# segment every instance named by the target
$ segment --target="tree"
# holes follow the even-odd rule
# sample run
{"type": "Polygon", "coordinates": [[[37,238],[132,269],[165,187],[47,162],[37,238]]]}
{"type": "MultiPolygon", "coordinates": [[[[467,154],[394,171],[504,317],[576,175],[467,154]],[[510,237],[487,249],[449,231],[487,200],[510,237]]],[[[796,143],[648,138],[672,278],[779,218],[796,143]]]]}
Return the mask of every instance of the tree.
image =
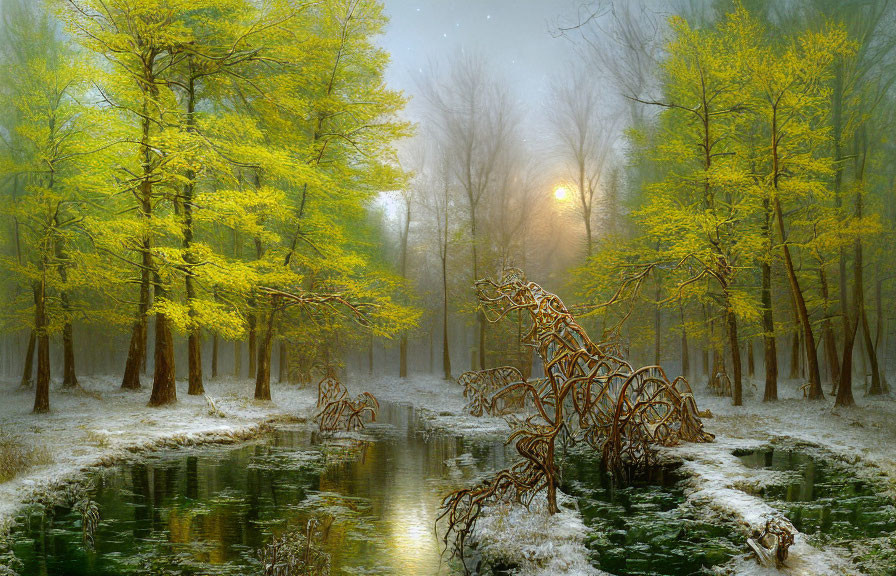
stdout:
{"type": "MultiPolygon", "coordinates": [[[[96,85],[109,106],[120,111],[135,133],[131,147],[138,157],[136,171],[124,166],[123,192],[131,196],[139,218],[123,229],[130,252],[139,255],[140,261],[131,263],[140,273],[140,292],[122,384],[122,388],[140,388],[139,370],[146,357],[147,317],[152,301],[164,302],[168,297],[168,274],[155,259],[154,238],[162,234],[160,204],[171,200],[167,189],[172,188],[175,176],[169,166],[176,157],[171,146],[162,138],[169,124],[169,116],[177,107],[169,79],[173,71],[189,54],[187,47],[192,39],[186,19],[192,11],[213,6],[213,0],[199,3],[182,0],[116,0],[110,3],[99,0],[68,0],[65,18],[76,38],[85,48],[103,56],[111,65],[111,71],[103,85],[96,85]]],[[[170,321],[162,308],[156,308],[153,387],[150,399],[151,406],[176,402],[173,344],[170,321]]]]}
{"type": "Polygon", "coordinates": [[[560,157],[576,186],[579,211],[585,226],[587,258],[591,258],[593,251],[592,226],[595,193],[609,182],[608,173],[609,163],[616,137],[616,122],[606,116],[605,99],[595,87],[591,77],[581,68],[575,68],[568,78],[554,83],[549,115],[560,157]]]}
{"type": "MultiPolygon", "coordinates": [[[[506,89],[488,72],[486,62],[479,57],[458,55],[452,62],[449,74],[440,82],[434,75],[424,87],[425,95],[431,107],[431,118],[450,158],[454,177],[463,191],[469,220],[472,269],[472,282],[478,280],[483,269],[480,254],[484,242],[480,228],[481,205],[493,187],[499,163],[510,140],[509,135],[515,120],[515,112],[506,89]]],[[[478,335],[478,360],[480,369],[485,367],[485,337],[486,323],[481,311],[477,313],[478,335]]]]}
{"type": "Polygon", "coordinates": [[[657,153],[673,168],[665,179],[650,188],[649,199],[637,216],[650,245],[655,245],[673,264],[687,262],[694,274],[679,281],[676,296],[689,286],[707,280],[715,284],[720,293],[707,292],[707,296],[721,308],[730,346],[734,380],[733,403],[742,405],[742,380],[737,317],[755,317],[756,308],[746,291],[737,287],[737,271],[748,267],[753,254],[757,253],[761,240],[746,216],[757,211],[749,192],[751,181],[740,165],[735,136],[745,109],[742,47],[752,45],[757,30],[742,10],[732,14],[715,30],[694,30],[682,19],[673,19],[670,24],[675,36],[668,48],[669,56],[665,63],[664,101],[644,101],[664,108],[662,142],[657,153]]]}
{"type": "Polygon", "coordinates": [[[793,239],[789,238],[783,204],[827,197],[823,179],[832,171],[832,161],[818,154],[828,135],[816,122],[824,112],[824,94],[820,87],[830,77],[832,64],[837,55],[849,50],[843,29],[835,28],[823,33],[806,33],[794,40],[782,50],[777,50],[774,42],[766,37],[759,48],[751,57],[750,66],[755,100],[753,106],[764,127],[769,139],[763,164],[763,184],[768,192],[770,207],[777,230],[785,268],[804,341],[807,360],[810,399],[823,398],[814,332],[805,296],[801,287],[792,253],[793,239]]]}
{"type": "MultiPolygon", "coordinates": [[[[32,341],[37,348],[37,372],[34,413],[49,412],[50,354],[50,334],[61,329],[63,340],[63,387],[77,387],[74,361],[71,292],[75,284],[68,274],[79,258],[73,245],[76,225],[80,222],[78,180],[85,170],[80,161],[97,146],[90,140],[96,136],[95,115],[82,109],[79,102],[86,88],[82,80],[92,72],[60,38],[43,4],[28,6],[17,1],[7,5],[2,29],[5,49],[3,116],[6,129],[0,167],[2,174],[12,179],[13,197],[8,209],[15,222],[17,258],[10,262],[13,274],[29,281],[33,307],[32,341]]],[[[34,346],[30,343],[25,373],[30,378],[30,361],[34,346]]]]}

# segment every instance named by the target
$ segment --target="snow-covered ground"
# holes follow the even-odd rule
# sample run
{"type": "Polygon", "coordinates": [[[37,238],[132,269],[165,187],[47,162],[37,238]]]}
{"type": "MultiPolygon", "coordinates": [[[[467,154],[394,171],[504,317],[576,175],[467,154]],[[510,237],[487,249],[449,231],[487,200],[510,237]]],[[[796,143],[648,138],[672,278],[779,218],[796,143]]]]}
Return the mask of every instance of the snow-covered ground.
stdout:
{"type": "MultiPolygon", "coordinates": [[[[776,480],[777,471],[750,469],[731,453],[734,449],[753,448],[771,444],[789,446],[806,444],[809,452],[815,451],[849,466],[852,473],[885,485],[890,496],[896,495],[896,403],[892,397],[863,397],[860,390],[855,390],[856,407],[835,409],[833,397],[811,402],[803,398],[799,381],[784,382],[779,385],[779,401],[761,403],[762,382],[745,383],[744,407],[731,406],[731,399],[697,393],[699,410],[709,409],[715,417],[704,420],[705,428],[717,436],[715,442],[704,444],[686,444],[669,449],[668,453],[684,461],[684,467],[692,476],[688,497],[692,501],[741,522],[746,530],[763,525],[766,519],[777,512],[761,498],[744,491],[745,487],[757,487],[776,480]]],[[[849,561],[849,551],[828,547],[822,549],[811,546],[804,535],[798,534],[785,568],[781,570],[760,568],[750,554],[736,559],[725,568],[725,573],[743,575],[781,574],[807,576],[859,574],[849,561]]]]}
{"type": "Polygon", "coordinates": [[[22,389],[15,383],[0,383],[0,429],[20,442],[43,447],[50,462],[35,467],[0,485],[0,526],[8,524],[22,504],[39,493],[74,480],[84,471],[92,467],[107,465],[138,452],[162,447],[210,442],[233,442],[253,436],[273,421],[309,417],[317,397],[312,390],[301,390],[296,387],[276,387],[274,403],[252,401],[254,389],[250,381],[224,379],[206,383],[206,394],[214,402],[215,411],[204,396],[187,396],[185,382],[178,382],[178,402],[171,407],[153,408],[147,406],[149,390],[127,391],[120,390],[118,377],[80,378],[82,390],[64,391],[53,385],[51,392],[51,413],[38,415],[32,413],[34,389],[22,389]]]}
{"type": "MultiPolygon", "coordinates": [[[[317,389],[273,385],[273,403],[252,401],[253,385],[247,380],[220,379],[206,384],[214,410],[205,397],[187,397],[185,383],[179,383],[177,405],[164,408],[147,407],[148,391],[120,391],[117,377],[82,379],[83,391],[67,392],[52,387],[50,415],[32,415],[33,390],[22,390],[14,383],[0,383],[0,430],[22,442],[45,447],[51,462],[33,468],[0,485],[0,524],[8,523],[20,506],[36,494],[79,477],[87,469],[160,447],[209,442],[232,442],[252,436],[276,420],[308,419],[313,412],[317,389]]],[[[695,504],[742,523],[745,534],[775,512],[765,501],[742,488],[773,480],[775,472],[747,468],[731,451],[764,445],[805,443],[822,447],[827,455],[851,465],[857,474],[889,483],[891,495],[896,493],[896,402],[891,397],[870,399],[857,394],[857,408],[834,409],[832,399],[812,403],[803,399],[797,382],[782,383],[779,402],[763,404],[753,391],[758,385],[746,385],[745,407],[731,407],[730,399],[698,394],[698,408],[710,410],[714,417],[703,421],[716,438],[711,444],[687,444],[667,450],[669,455],[681,459],[692,477],[687,496],[695,504]]],[[[536,505],[528,512],[513,506],[488,511],[482,517],[479,528],[480,546],[488,555],[520,561],[523,576],[544,574],[589,575],[601,573],[589,566],[584,541],[588,531],[573,504],[551,519],[536,505]]],[[[465,413],[461,389],[430,375],[403,380],[354,374],[345,380],[351,394],[369,390],[382,401],[412,403],[422,411],[431,427],[469,435],[503,435],[509,429],[503,420],[489,417],[475,418],[465,413]]],[[[720,569],[723,574],[806,576],[855,573],[844,550],[815,548],[799,535],[785,570],[761,569],[747,553],[720,569]]]]}

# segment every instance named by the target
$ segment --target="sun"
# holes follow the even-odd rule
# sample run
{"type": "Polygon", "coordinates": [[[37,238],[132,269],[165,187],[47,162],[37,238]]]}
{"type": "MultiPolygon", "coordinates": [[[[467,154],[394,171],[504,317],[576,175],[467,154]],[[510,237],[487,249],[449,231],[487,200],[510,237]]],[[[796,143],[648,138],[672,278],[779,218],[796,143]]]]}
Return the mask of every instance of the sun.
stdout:
{"type": "Polygon", "coordinates": [[[568,193],[568,189],[563,186],[557,186],[554,191],[554,195],[557,200],[563,200],[567,197],[568,193]]]}

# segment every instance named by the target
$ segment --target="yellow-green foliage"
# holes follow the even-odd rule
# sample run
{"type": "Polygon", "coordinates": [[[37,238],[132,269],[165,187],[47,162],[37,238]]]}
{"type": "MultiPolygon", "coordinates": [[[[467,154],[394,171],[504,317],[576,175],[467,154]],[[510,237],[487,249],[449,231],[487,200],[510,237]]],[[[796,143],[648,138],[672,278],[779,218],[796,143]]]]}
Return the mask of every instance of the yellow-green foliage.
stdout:
{"type": "MultiPolygon", "coordinates": [[[[34,315],[29,296],[33,281],[47,286],[50,328],[57,331],[67,317],[128,327],[133,323],[146,244],[151,258],[151,280],[156,296],[147,314],[164,313],[177,331],[208,330],[230,339],[244,338],[250,316],[261,316],[271,307],[262,287],[299,293],[312,289],[340,293],[347,301],[364,303],[371,319],[367,330],[387,336],[414,323],[419,313],[395,298],[405,290],[366,246],[358,231],[365,228],[369,202],[380,192],[405,187],[407,179],[395,160],[393,142],[410,134],[412,126],[397,118],[406,98],[385,86],[383,76],[389,55],[374,43],[386,24],[382,3],[375,1],[306,3],[293,0],[71,0],[50,15],[45,5],[14,2],[36,25],[8,32],[5,39],[21,43],[20,58],[5,68],[2,112],[12,145],[0,152],[0,171],[13,201],[1,204],[5,217],[19,224],[21,253],[0,262],[19,286],[17,302],[3,310],[7,323],[30,324],[34,315]],[[71,313],[58,308],[56,296],[64,290],[74,302],[71,313]],[[56,33],[53,15],[62,20],[68,37],[56,33]],[[184,281],[192,279],[194,294],[188,299],[184,281]]],[[[340,314],[326,307],[319,314],[340,314]]]]}

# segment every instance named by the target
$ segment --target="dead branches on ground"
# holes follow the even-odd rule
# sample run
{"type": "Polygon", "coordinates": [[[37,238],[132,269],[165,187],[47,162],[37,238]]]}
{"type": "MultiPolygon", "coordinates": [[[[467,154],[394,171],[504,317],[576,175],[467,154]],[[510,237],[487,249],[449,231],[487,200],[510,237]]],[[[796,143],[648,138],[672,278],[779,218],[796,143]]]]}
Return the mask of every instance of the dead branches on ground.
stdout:
{"type": "Polygon", "coordinates": [[[354,400],[349,399],[347,390],[337,378],[331,374],[320,381],[318,385],[317,413],[315,417],[319,424],[320,432],[353,431],[364,428],[366,416],[371,422],[375,421],[379,408],[379,403],[373,395],[367,392],[360,393],[354,400]]]}

